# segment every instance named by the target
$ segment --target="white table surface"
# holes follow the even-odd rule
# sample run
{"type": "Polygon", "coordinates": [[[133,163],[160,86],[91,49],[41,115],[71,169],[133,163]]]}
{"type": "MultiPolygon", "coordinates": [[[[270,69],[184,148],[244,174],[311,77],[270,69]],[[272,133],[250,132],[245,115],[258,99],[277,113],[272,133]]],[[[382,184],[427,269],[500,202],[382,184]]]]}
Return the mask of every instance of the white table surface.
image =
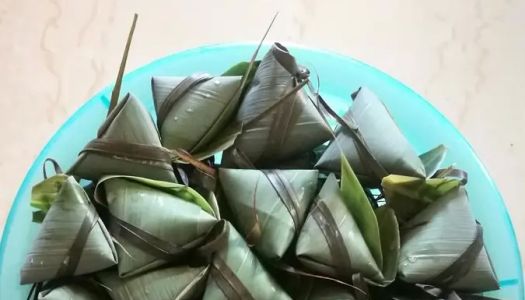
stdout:
{"type": "Polygon", "coordinates": [[[132,15],[136,11],[140,16],[128,65],[129,71],[152,60],[180,50],[205,44],[253,40],[257,40],[274,12],[279,9],[280,15],[268,40],[287,41],[335,51],[359,59],[394,76],[428,99],[453,122],[472,144],[502,192],[523,249],[525,244],[525,206],[521,189],[525,183],[525,135],[523,125],[525,118],[525,1],[465,0],[422,1],[416,0],[378,1],[314,0],[275,1],[271,0],[171,1],[130,1],[0,0],[0,138],[0,229],[3,225],[16,191],[31,163],[45,143],[74,110],[85,100],[114,79],[132,15]]]}

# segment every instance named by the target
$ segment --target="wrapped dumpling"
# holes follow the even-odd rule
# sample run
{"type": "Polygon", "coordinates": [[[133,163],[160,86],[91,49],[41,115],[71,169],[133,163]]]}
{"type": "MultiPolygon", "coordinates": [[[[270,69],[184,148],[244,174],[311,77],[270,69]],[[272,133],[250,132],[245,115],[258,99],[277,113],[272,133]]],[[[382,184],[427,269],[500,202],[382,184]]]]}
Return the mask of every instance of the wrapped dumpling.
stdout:
{"type": "MultiPolygon", "coordinates": [[[[195,155],[202,151],[214,141],[230,122],[235,113],[240,100],[242,76],[219,76],[215,77],[205,74],[195,74],[187,77],[153,77],[152,82],[153,97],[157,114],[157,122],[163,146],[169,149],[183,149],[195,155]]],[[[232,145],[226,144],[224,148],[232,145]]]]}
{"type": "Polygon", "coordinates": [[[393,281],[396,275],[399,252],[399,234],[397,221],[392,210],[388,208],[382,208],[374,212],[354,173],[346,160],[343,160],[341,184],[341,189],[334,174],[329,175],[312,207],[298,238],[295,252],[300,262],[308,268],[322,274],[348,282],[352,282],[352,275],[359,272],[367,279],[379,285],[384,285],[393,281]]]}
{"type": "MultiPolygon", "coordinates": [[[[331,136],[331,130],[325,123],[313,104],[309,99],[304,88],[296,88],[302,76],[307,76],[305,69],[299,67],[294,58],[285,47],[276,42],[264,57],[258,67],[253,80],[242,102],[237,115],[236,120],[244,126],[242,132],[236,139],[235,146],[240,150],[257,166],[268,166],[277,161],[288,159],[308,151],[328,140],[331,136]]],[[[229,157],[225,154],[225,161],[228,162],[229,157]]]]}
{"type": "Polygon", "coordinates": [[[220,182],[230,208],[233,213],[232,216],[240,231],[247,240],[254,237],[249,235],[260,234],[259,238],[253,241],[255,250],[266,258],[275,259],[281,258],[302,226],[308,209],[317,189],[318,172],[314,170],[260,170],[238,169],[220,169],[219,174],[220,182]],[[254,226],[260,226],[259,232],[254,231],[254,226]],[[256,225],[256,215],[258,220],[256,225]]]}
{"type": "Polygon", "coordinates": [[[376,281],[383,281],[381,271],[368,247],[352,214],[345,205],[335,176],[331,174],[327,179],[320,192],[317,200],[314,204],[299,236],[296,248],[296,254],[299,260],[308,268],[333,277],[349,281],[353,273],[361,273],[366,277],[376,281]]]}
{"type": "Polygon", "coordinates": [[[119,102],[122,83],[125,67],[138,15],[135,14],[124,51],[109,105],[107,117],[99,129],[96,138],[87,144],[81,152],[75,164],[67,173],[95,181],[106,175],[118,174],[143,177],[174,182],[176,181],[170,152],[162,148],[157,130],[150,115],[141,103],[129,93],[119,102]]]}
{"type": "MultiPolygon", "coordinates": [[[[388,174],[397,174],[423,178],[427,175],[422,162],[397,125],[385,106],[375,94],[366,88],[360,88],[357,93],[350,109],[343,118],[353,120],[357,126],[358,130],[372,155],[388,174]]],[[[359,145],[354,139],[354,135],[343,128],[339,128],[334,141],[329,146],[316,164],[317,168],[338,172],[340,165],[340,148],[335,144],[337,142],[359,178],[366,178],[377,179],[375,174],[372,174],[372,170],[365,160],[359,145]]]]}
{"type": "Polygon", "coordinates": [[[103,285],[108,288],[108,292],[113,300],[143,299],[154,300],[191,299],[199,299],[203,292],[206,282],[206,278],[209,268],[208,266],[198,267],[179,266],[158,269],[147,273],[127,278],[120,278],[116,271],[108,271],[97,274],[98,278],[103,285]]]}
{"type": "Polygon", "coordinates": [[[58,278],[80,275],[95,272],[109,267],[117,263],[117,255],[111,237],[99,217],[93,205],[82,187],[70,175],[61,185],[60,190],[46,215],[36,239],[27,255],[21,270],[21,284],[40,282],[58,278]]]}
{"type": "Polygon", "coordinates": [[[227,243],[224,248],[219,250],[215,255],[212,262],[211,269],[203,299],[206,300],[235,299],[256,300],[278,300],[291,299],[286,293],[274,280],[267,272],[257,258],[252,252],[241,236],[229,222],[228,225],[228,238],[227,243]]]}
{"type": "Polygon", "coordinates": [[[487,253],[483,245],[483,234],[481,225],[476,222],[471,213],[468,201],[468,197],[464,187],[460,187],[430,204],[421,212],[409,221],[404,227],[399,265],[399,275],[402,280],[413,283],[423,283],[461,291],[476,292],[498,289],[498,282],[487,253]]]}
{"type": "Polygon", "coordinates": [[[212,209],[205,199],[191,188],[180,184],[156,181],[143,178],[120,176],[109,176],[102,179],[98,184],[96,194],[97,198],[102,199],[102,184],[105,191],[105,199],[111,218],[112,225],[110,231],[118,243],[117,251],[119,258],[118,270],[121,277],[133,276],[162,265],[171,260],[172,256],[176,258],[178,254],[183,255],[202,244],[205,238],[217,221],[212,209]],[[164,252],[158,251],[158,247],[164,247],[164,252]]]}
{"type": "Polygon", "coordinates": [[[106,175],[118,174],[143,177],[167,181],[175,182],[176,180],[169,151],[162,148],[158,133],[151,117],[141,102],[132,95],[128,93],[111,112],[99,129],[97,138],[88,143],[81,152],[77,160],[68,173],[73,175],[92,180],[97,180],[106,175]]]}

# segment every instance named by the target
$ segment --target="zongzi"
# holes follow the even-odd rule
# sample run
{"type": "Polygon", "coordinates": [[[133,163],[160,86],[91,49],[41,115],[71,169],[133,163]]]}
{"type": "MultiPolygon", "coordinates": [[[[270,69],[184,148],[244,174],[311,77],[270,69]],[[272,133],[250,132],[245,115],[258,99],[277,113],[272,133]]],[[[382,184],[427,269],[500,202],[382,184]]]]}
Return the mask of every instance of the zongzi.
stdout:
{"type": "Polygon", "coordinates": [[[256,251],[268,259],[277,259],[281,258],[294,238],[301,228],[305,218],[306,212],[316,192],[318,172],[314,170],[257,170],[235,169],[220,169],[219,176],[221,185],[238,227],[245,238],[250,238],[250,234],[259,234],[258,238],[252,236],[256,251]],[[254,233],[254,226],[260,226],[260,233],[254,233]]]}
{"type": "Polygon", "coordinates": [[[107,268],[117,263],[117,256],[110,236],[91,202],[81,186],[70,176],[62,183],[60,191],[53,202],[44,220],[37,237],[33,244],[32,248],[27,255],[26,259],[21,271],[21,284],[34,283],[57,278],[90,273],[107,268]]]}
{"type": "Polygon", "coordinates": [[[119,258],[118,270],[121,277],[125,277],[135,275],[165,264],[170,260],[186,254],[190,250],[199,246],[217,221],[212,209],[205,199],[191,188],[180,184],[150,180],[143,178],[124,176],[109,176],[100,180],[97,187],[96,195],[99,200],[103,198],[102,185],[105,192],[105,199],[109,212],[110,231],[118,243],[117,251],[119,258]]]}
{"type": "Polygon", "coordinates": [[[339,128],[336,134],[336,138],[329,146],[321,157],[316,166],[321,169],[337,172],[340,166],[340,153],[341,149],[359,178],[378,179],[375,174],[370,173],[373,168],[369,168],[370,158],[363,155],[362,151],[370,151],[373,157],[387,173],[404,175],[424,178],[426,174],[424,166],[420,159],[399,128],[385,106],[375,94],[366,88],[360,88],[357,93],[350,109],[343,118],[356,124],[357,130],[368,149],[362,149],[355,136],[345,128],[339,128]]]}
{"type": "Polygon", "coordinates": [[[291,299],[286,293],[270,276],[254,254],[240,235],[230,223],[228,223],[228,241],[226,246],[215,254],[212,262],[211,269],[203,299],[206,300],[233,299],[254,300],[278,300],[291,299]]]}
{"type": "Polygon", "coordinates": [[[327,179],[322,188],[316,201],[311,209],[299,236],[296,248],[296,254],[298,258],[306,267],[323,274],[351,282],[351,275],[355,273],[361,273],[367,278],[379,282],[384,279],[381,270],[374,258],[352,214],[346,206],[335,176],[331,174],[327,179]]]}
{"type": "Polygon", "coordinates": [[[87,144],[80,154],[77,160],[68,173],[84,178],[97,180],[106,175],[118,174],[143,177],[160,180],[175,182],[175,176],[169,151],[161,147],[159,136],[151,117],[139,100],[128,93],[120,102],[110,114],[100,128],[98,133],[98,137],[87,144]]]}
{"type": "Polygon", "coordinates": [[[135,13],[127,40],[115,84],[111,94],[107,117],[97,132],[97,138],[88,143],[81,152],[76,162],[68,172],[70,174],[95,181],[106,175],[112,175],[116,174],[123,175],[140,176],[160,180],[176,182],[170,152],[162,147],[159,138],[158,133],[150,115],[140,102],[129,93],[119,102],[125,67],[138,16],[135,13]]]}
{"type": "Polygon", "coordinates": [[[402,238],[401,254],[399,265],[399,275],[402,280],[414,283],[424,283],[461,291],[478,292],[497,289],[498,283],[490,261],[483,244],[483,236],[482,227],[476,222],[471,213],[465,188],[460,187],[430,204],[426,208],[407,223],[402,238]]]}
{"type": "MultiPolygon", "coordinates": [[[[259,64],[253,80],[240,106],[236,120],[244,125],[242,132],[235,141],[235,147],[239,149],[257,166],[267,166],[278,161],[286,159],[310,150],[328,140],[331,136],[330,128],[326,125],[313,104],[309,99],[300,81],[305,79],[308,75],[306,69],[298,66],[295,59],[283,45],[275,43],[259,64]]],[[[225,159],[228,164],[229,153],[225,153],[225,159]]]]}
{"type": "Polygon", "coordinates": [[[157,121],[162,143],[168,149],[183,149],[193,154],[197,153],[214,140],[231,120],[238,106],[241,90],[242,76],[219,76],[215,77],[205,74],[195,74],[187,77],[153,77],[152,82],[153,97],[157,114],[157,121]]]}
{"type": "Polygon", "coordinates": [[[396,265],[399,254],[399,232],[397,228],[397,222],[393,211],[385,208],[374,212],[364,192],[346,159],[342,157],[342,163],[341,188],[334,174],[330,174],[326,180],[309,214],[297,241],[296,254],[299,260],[310,269],[347,282],[352,282],[352,274],[360,273],[367,279],[379,285],[385,285],[394,280],[396,272],[396,265]]]}

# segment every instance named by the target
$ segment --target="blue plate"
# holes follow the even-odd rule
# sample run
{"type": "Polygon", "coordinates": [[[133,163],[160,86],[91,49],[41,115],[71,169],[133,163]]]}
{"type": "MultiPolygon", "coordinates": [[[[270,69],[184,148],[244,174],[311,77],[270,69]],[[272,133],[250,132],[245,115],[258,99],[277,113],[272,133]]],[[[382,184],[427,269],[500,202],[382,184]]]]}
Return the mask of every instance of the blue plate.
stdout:
{"type": "MultiPolygon", "coordinates": [[[[289,47],[298,60],[321,78],[321,92],[340,114],[349,106],[350,93],[362,85],[370,87],[385,102],[397,122],[417,151],[421,153],[441,143],[445,144],[449,150],[445,164],[455,163],[469,173],[468,190],[474,214],[484,227],[485,245],[492,259],[502,290],[485,294],[508,300],[524,300],[523,282],[520,257],[515,235],[509,216],[500,194],[492,180],[470,146],[454,126],[427,101],[397,80],[374,68],[351,58],[328,52],[298,47],[289,47]]],[[[90,99],[65,122],[40,153],[28,172],[17,194],[6,223],[0,247],[0,299],[25,299],[30,286],[19,286],[19,271],[25,256],[38,230],[39,225],[31,223],[30,192],[33,185],[42,179],[42,161],[48,157],[55,158],[65,168],[71,166],[80,151],[87,142],[96,136],[96,132],[105,117],[109,103],[111,87],[107,87],[90,99]]],[[[122,92],[131,92],[144,102],[150,112],[154,112],[149,80],[154,75],[186,75],[199,71],[219,74],[238,61],[249,60],[256,46],[252,44],[226,44],[224,45],[208,46],[187,50],[155,61],[128,74],[124,79],[122,92]]]]}

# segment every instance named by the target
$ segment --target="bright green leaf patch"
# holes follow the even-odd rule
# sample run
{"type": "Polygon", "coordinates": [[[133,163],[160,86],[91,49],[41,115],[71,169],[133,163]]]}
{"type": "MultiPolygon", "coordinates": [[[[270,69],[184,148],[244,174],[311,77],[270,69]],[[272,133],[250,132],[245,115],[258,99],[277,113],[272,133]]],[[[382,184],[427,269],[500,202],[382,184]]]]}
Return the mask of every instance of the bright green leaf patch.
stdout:
{"type": "Polygon", "coordinates": [[[353,216],[364,238],[367,245],[379,268],[382,269],[383,263],[383,259],[381,247],[379,227],[375,213],[363,189],[345,156],[341,154],[341,192],[346,205],[353,216]]]}
{"type": "Polygon", "coordinates": [[[375,213],[377,217],[381,239],[381,246],[383,257],[383,266],[382,270],[384,278],[384,284],[388,284],[394,281],[397,273],[400,253],[400,236],[399,227],[395,213],[392,209],[387,206],[382,206],[375,210],[375,213]]]}
{"type": "Polygon", "coordinates": [[[460,180],[451,178],[438,178],[424,179],[399,175],[390,175],[382,179],[382,185],[387,203],[390,207],[394,209],[401,224],[407,221],[414,216],[428,205],[451,191],[457,189],[460,185],[460,180]]]}
{"type": "Polygon", "coordinates": [[[45,215],[55,200],[61,188],[63,183],[67,180],[68,176],[63,174],[59,174],[51,177],[42,181],[37,184],[32,188],[30,206],[39,210],[33,213],[33,222],[41,223],[44,219],[45,215]]]}

